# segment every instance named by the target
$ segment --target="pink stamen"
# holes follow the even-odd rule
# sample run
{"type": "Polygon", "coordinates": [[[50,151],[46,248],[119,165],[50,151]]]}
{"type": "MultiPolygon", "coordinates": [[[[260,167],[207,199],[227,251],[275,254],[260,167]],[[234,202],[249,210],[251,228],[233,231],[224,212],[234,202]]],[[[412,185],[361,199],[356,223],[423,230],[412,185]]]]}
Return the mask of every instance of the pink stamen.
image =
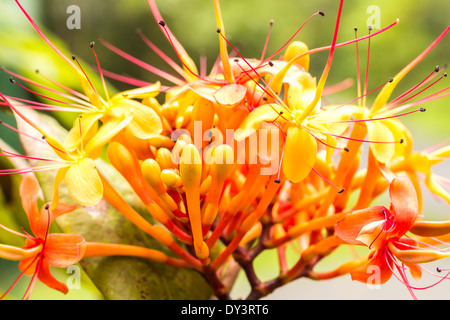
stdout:
{"type": "Polygon", "coordinates": [[[186,76],[186,72],[174,61],[163,52],[144,35],[141,31],[142,30],[137,30],[137,32],[139,36],[148,47],[152,50],[160,57],[169,65],[182,76],[185,78],[186,76]]]}
{"type": "Polygon", "coordinates": [[[184,81],[165,72],[140,60],[121,50],[103,39],[98,40],[106,47],[113,52],[131,62],[148,71],[177,85],[181,85],[184,84],[184,81]]]}
{"type": "Polygon", "coordinates": [[[95,42],[91,42],[90,45],[90,46],[95,57],[96,62],[99,75],[100,75],[101,80],[105,95],[107,100],[109,100],[109,95],[104,77],[100,63],[98,57],[94,48],[95,42]]]}
{"type": "Polygon", "coordinates": [[[295,37],[303,28],[312,18],[318,15],[324,16],[324,14],[322,11],[318,11],[310,16],[297,30],[285,44],[284,44],[275,52],[263,61],[262,59],[261,63],[270,60],[285,48],[295,37]]]}
{"type": "Polygon", "coordinates": [[[260,60],[263,61],[264,59],[265,54],[268,46],[268,44],[270,37],[273,25],[273,20],[271,20],[269,24],[269,28],[267,36],[265,42],[262,52],[260,60]]]}

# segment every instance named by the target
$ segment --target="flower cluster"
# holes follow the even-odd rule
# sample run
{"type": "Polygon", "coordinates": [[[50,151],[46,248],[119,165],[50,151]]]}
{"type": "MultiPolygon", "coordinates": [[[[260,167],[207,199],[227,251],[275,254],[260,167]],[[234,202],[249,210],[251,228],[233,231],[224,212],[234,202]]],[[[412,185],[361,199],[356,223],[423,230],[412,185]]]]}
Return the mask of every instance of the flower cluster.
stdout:
{"type": "MultiPolygon", "coordinates": [[[[28,298],[37,278],[53,289],[66,293],[68,287],[51,277],[49,265],[63,268],[93,256],[135,256],[182,268],[191,268],[203,273],[216,298],[229,299],[229,289],[223,281],[223,272],[232,261],[244,270],[252,289],[247,299],[258,299],[287,283],[301,277],[322,280],[350,273],[353,280],[383,284],[394,274],[415,296],[406,272],[406,266],[416,280],[421,277],[421,264],[450,256],[446,243],[450,235],[450,221],[426,221],[422,219],[422,185],[418,179],[424,175],[425,185],[432,193],[450,203],[450,197],[444,179],[432,172],[432,167],[450,157],[450,146],[443,146],[430,152],[414,151],[412,136],[400,116],[425,111],[423,103],[449,95],[449,88],[416,98],[447,74],[439,66],[421,82],[392,100],[391,96],[398,83],[450,32],[450,26],[393,78],[371,92],[361,91],[360,82],[358,98],[340,105],[327,105],[323,99],[336,48],[368,41],[396,25],[397,21],[376,32],[340,44],[337,39],[343,4],[340,0],[331,46],[312,49],[302,42],[291,39],[274,54],[258,59],[249,59],[242,56],[227,39],[218,0],[214,0],[220,56],[210,72],[199,70],[165,23],[153,0],[148,0],[151,12],[179,58],[180,65],[169,58],[140,33],[149,46],[177,72],[175,76],[139,61],[101,38],[100,42],[115,53],[153,72],[173,86],[164,86],[158,82],[139,87],[139,81],[112,74],[108,75],[135,84],[135,88],[110,96],[92,43],[104,92],[100,93],[83,70],[76,57],[68,58],[51,42],[17,1],[19,7],[43,40],[71,69],[83,89],[81,93],[47,78],[47,85],[8,71],[11,82],[33,92],[28,86],[36,86],[50,95],[39,102],[17,98],[0,93],[1,103],[12,111],[23,130],[16,130],[52,152],[24,156],[2,147],[0,155],[38,164],[1,170],[0,175],[19,174],[23,176],[20,194],[33,234],[19,233],[1,225],[2,229],[27,239],[24,247],[0,244],[0,258],[20,261],[21,274],[32,274],[33,278],[23,298],[28,298]],[[58,216],[72,212],[77,207],[87,208],[98,205],[104,200],[170,252],[133,245],[85,241],[84,235],[49,233],[49,226],[58,216]],[[370,252],[328,272],[315,272],[314,265],[341,246],[366,246],[370,252]],[[55,135],[29,109],[78,113],[66,136],[55,135]],[[145,217],[135,208],[96,164],[102,159],[125,179],[152,218],[145,217]],[[275,248],[278,254],[279,276],[269,281],[260,281],[253,267],[253,261],[261,252],[275,248]],[[39,182],[34,175],[47,170],[55,170],[51,200],[38,211],[39,182]],[[323,72],[318,80],[309,73],[310,58],[318,51],[329,52],[323,72]],[[385,191],[389,193],[390,204],[373,206],[372,201],[385,191]],[[295,247],[297,261],[292,266],[287,263],[286,249],[295,247]],[[63,187],[75,204],[68,205],[60,201],[63,187]],[[366,104],[366,96],[379,92],[371,105],[366,104]]],[[[308,19],[325,14],[319,10],[308,19]]],[[[448,276],[437,273],[440,282],[448,276]]]]}

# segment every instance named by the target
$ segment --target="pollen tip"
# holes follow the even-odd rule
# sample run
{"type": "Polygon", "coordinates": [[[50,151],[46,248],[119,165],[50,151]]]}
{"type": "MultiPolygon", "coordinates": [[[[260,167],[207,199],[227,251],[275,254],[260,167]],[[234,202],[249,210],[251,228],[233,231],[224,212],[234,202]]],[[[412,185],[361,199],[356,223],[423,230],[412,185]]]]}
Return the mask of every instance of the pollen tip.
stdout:
{"type": "Polygon", "coordinates": [[[353,27],[354,31],[357,31],[359,29],[355,26],[353,27]]]}
{"type": "Polygon", "coordinates": [[[46,136],[44,134],[42,137],[42,140],[45,140],[46,138],[46,136]]]}
{"type": "Polygon", "coordinates": [[[9,79],[11,83],[16,83],[16,82],[11,76],[9,79]]]}
{"type": "Polygon", "coordinates": [[[217,33],[221,33],[221,28],[217,28],[216,31],[217,33]]]}
{"type": "Polygon", "coordinates": [[[137,28],[136,31],[137,34],[142,34],[142,30],[139,28],[137,28]]]}
{"type": "Polygon", "coordinates": [[[368,27],[369,32],[370,31],[374,28],[370,25],[368,27]]]}
{"type": "Polygon", "coordinates": [[[400,144],[401,144],[405,141],[404,140],[402,137],[400,140],[400,144]]]}
{"type": "Polygon", "coordinates": [[[35,69],[35,73],[38,73],[36,74],[40,73],[40,70],[39,69],[35,69]]]}
{"type": "Polygon", "coordinates": [[[440,68],[440,66],[438,65],[436,65],[435,70],[435,72],[439,72],[440,68]]]}
{"type": "Polygon", "coordinates": [[[164,20],[160,20],[158,23],[160,26],[165,27],[166,24],[164,20]]]}
{"type": "Polygon", "coordinates": [[[391,84],[394,80],[392,76],[389,80],[389,81],[391,84]]]}
{"type": "Polygon", "coordinates": [[[275,179],[274,182],[278,184],[281,182],[280,179],[275,179]]]}
{"type": "Polygon", "coordinates": [[[344,151],[349,152],[350,151],[349,148],[345,147],[344,150],[344,151]]]}
{"type": "Polygon", "coordinates": [[[322,11],[318,11],[318,14],[322,16],[323,16],[326,14],[322,11]]]}
{"type": "Polygon", "coordinates": [[[95,41],[91,41],[90,43],[90,47],[93,48],[95,44],[95,41]]]}
{"type": "Polygon", "coordinates": [[[271,27],[274,23],[274,21],[272,18],[269,22],[269,24],[271,27]]]}
{"type": "Polygon", "coordinates": [[[48,202],[45,206],[45,209],[48,210],[50,206],[48,202]]]}
{"type": "Polygon", "coordinates": [[[74,55],[72,55],[72,60],[76,60],[76,56],[74,55]]]}
{"type": "Polygon", "coordinates": [[[274,65],[272,61],[270,61],[268,62],[269,66],[273,67],[272,66],[274,65]]]}
{"type": "Polygon", "coordinates": [[[420,112],[425,112],[426,110],[426,108],[422,107],[418,110],[420,110],[420,112]]]}
{"type": "Polygon", "coordinates": [[[338,191],[339,194],[344,192],[345,190],[345,188],[343,188],[338,191]]]}
{"type": "Polygon", "coordinates": [[[444,74],[443,72],[443,76],[446,77],[449,75],[445,72],[444,74]]]}
{"type": "Polygon", "coordinates": [[[438,267],[436,267],[436,271],[440,273],[441,271],[442,273],[442,269],[438,267]]]}

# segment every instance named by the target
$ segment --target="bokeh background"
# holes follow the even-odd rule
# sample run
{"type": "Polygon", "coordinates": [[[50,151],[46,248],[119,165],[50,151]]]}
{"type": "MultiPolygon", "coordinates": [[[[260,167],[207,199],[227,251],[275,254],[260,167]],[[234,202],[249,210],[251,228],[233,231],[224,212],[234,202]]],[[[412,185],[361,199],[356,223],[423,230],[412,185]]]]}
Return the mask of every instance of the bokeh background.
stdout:
{"type": "MultiPolygon", "coordinates": [[[[139,39],[135,30],[139,29],[175,61],[176,55],[157,25],[145,0],[21,0],[22,4],[41,27],[69,56],[73,54],[80,58],[89,73],[89,67],[96,65],[89,43],[96,40],[99,36],[135,57],[169,72],[170,68],[139,39]],[[71,5],[79,6],[81,15],[80,29],[68,29],[66,22],[70,15],[66,9],[71,5]]],[[[382,28],[399,19],[400,23],[390,30],[371,39],[368,88],[374,89],[398,72],[428,46],[450,23],[450,5],[448,0],[370,0],[347,0],[344,5],[338,42],[353,39],[355,26],[360,36],[367,34],[367,21],[379,23],[382,28]],[[374,4],[379,11],[367,11],[374,4]],[[374,22],[372,14],[379,14],[374,22]]],[[[321,10],[325,12],[325,17],[317,16],[294,38],[306,42],[310,48],[325,46],[330,44],[334,28],[338,4],[338,0],[280,0],[276,1],[258,0],[222,0],[221,4],[227,37],[246,58],[260,57],[268,31],[270,20],[275,21],[266,54],[274,52],[283,45],[312,13],[321,10]]],[[[0,65],[33,78],[37,68],[69,85],[76,85],[76,79],[68,78],[63,64],[36,34],[13,0],[0,0],[0,65]]],[[[157,0],[158,7],[168,26],[196,62],[203,55],[207,56],[208,66],[212,65],[219,53],[213,4],[213,0],[157,0]]],[[[334,280],[319,282],[302,279],[274,292],[268,299],[410,299],[409,292],[394,278],[380,289],[369,289],[364,284],[352,282],[348,275],[334,280]]],[[[410,128],[415,139],[415,149],[422,149],[435,145],[449,138],[449,98],[426,104],[427,112],[414,114],[403,119],[410,128]]],[[[420,82],[438,65],[443,66],[450,61],[450,37],[448,35],[399,85],[393,96],[420,82]]],[[[109,51],[98,42],[95,48],[104,69],[120,74],[125,74],[149,82],[160,80],[156,76],[109,51]]],[[[356,58],[354,45],[337,49],[328,84],[333,85],[347,79],[356,79],[356,58]]],[[[88,280],[84,278],[80,289],[71,291],[67,297],[38,285],[32,297],[39,299],[96,299],[101,297],[88,280]]],[[[8,288],[18,274],[16,264],[0,261],[0,292],[8,288]]],[[[426,194],[426,214],[433,218],[448,218],[449,207],[426,194]]],[[[449,299],[450,286],[448,282],[416,294],[423,299],[449,299]]],[[[270,265],[274,257],[270,251],[255,262],[262,278],[270,278],[276,265],[270,265]]],[[[24,95],[24,91],[10,83],[8,74],[0,73],[0,88],[2,92],[17,96],[24,95]]],[[[310,72],[319,78],[326,61],[327,52],[312,55],[310,72]]],[[[356,97],[356,86],[327,97],[330,103],[343,103],[356,97]]],[[[350,257],[348,251],[339,250],[336,254],[324,260],[319,266],[325,270],[350,257]]],[[[249,286],[240,275],[232,294],[236,298],[245,296],[249,286]]],[[[20,149],[15,136],[0,125],[0,138],[20,149]]],[[[367,58],[367,40],[359,44],[362,76],[367,58]]],[[[0,214],[7,205],[10,194],[2,181],[0,214]]],[[[119,90],[130,89],[129,85],[111,79],[109,88],[119,90]]],[[[13,120],[4,110],[0,110],[0,118],[12,124],[13,120]]],[[[445,78],[431,90],[438,90],[449,86],[445,78]]],[[[450,177],[449,168],[444,165],[437,168],[444,176],[450,177]]],[[[421,285],[427,285],[436,279],[425,276],[421,285]]],[[[70,118],[58,118],[63,125],[71,122],[70,118]]],[[[26,287],[26,283],[17,288],[17,297],[26,287]]],[[[448,262],[442,261],[438,265],[444,268],[448,262]]],[[[369,104],[376,95],[371,95],[367,99],[369,104]]],[[[63,272],[59,276],[63,279],[68,276],[63,272]]],[[[434,270],[436,265],[430,265],[429,269],[434,270]]]]}

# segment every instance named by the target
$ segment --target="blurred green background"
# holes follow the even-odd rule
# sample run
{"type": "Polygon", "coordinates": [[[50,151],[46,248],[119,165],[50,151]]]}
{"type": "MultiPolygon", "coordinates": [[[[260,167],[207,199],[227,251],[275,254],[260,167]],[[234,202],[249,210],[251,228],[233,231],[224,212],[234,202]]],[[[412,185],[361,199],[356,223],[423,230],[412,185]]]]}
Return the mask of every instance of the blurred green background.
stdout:
{"type": "MultiPolygon", "coordinates": [[[[22,4],[33,18],[60,47],[64,47],[69,56],[73,54],[82,59],[86,70],[95,65],[95,59],[88,44],[100,36],[121,49],[146,62],[172,73],[170,68],[139,39],[135,29],[141,29],[143,33],[163,51],[176,61],[176,54],[160,31],[151,13],[146,0],[96,0],[21,0],[22,4]],[[66,11],[71,4],[80,7],[81,29],[68,29],[66,23],[71,14],[66,11]]],[[[379,10],[379,22],[381,27],[387,26],[399,18],[400,23],[390,30],[371,39],[368,90],[377,87],[393,76],[427,47],[450,23],[450,6],[447,0],[399,0],[395,1],[381,0],[347,0],[344,4],[338,42],[354,38],[353,27],[357,27],[360,36],[367,34],[367,22],[376,12],[366,10],[374,4],[379,10]]],[[[321,10],[325,12],[325,17],[318,16],[311,20],[295,38],[306,42],[310,48],[329,45],[332,37],[339,0],[296,1],[290,0],[267,1],[263,0],[222,0],[221,5],[227,38],[237,47],[245,57],[259,58],[267,35],[270,20],[275,21],[266,55],[275,51],[286,42],[297,29],[312,13],[321,10]]],[[[13,0],[0,0],[0,65],[19,73],[32,77],[36,68],[70,85],[76,85],[76,79],[67,77],[61,70],[65,66],[40,39],[13,0]]],[[[207,55],[209,68],[218,56],[218,41],[212,0],[157,0],[158,7],[168,26],[185,48],[194,61],[199,61],[202,54],[207,55]]],[[[409,298],[407,291],[394,279],[384,289],[370,290],[360,283],[352,283],[348,277],[327,282],[316,283],[305,280],[298,281],[276,292],[272,297],[278,299],[288,299],[329,298],[334,299],[357,298],[409,298]]],[[[422,149],[436,144],[448,138],[448,106],[450,98],[426,104],[427,112],[404,117],[404,122],[411,128],[417,149],[422,149]]],[[[446,37],[401,83],[393,95],[398,94],[420,82],[438,65],[442,66],[450,61],[450,37],[446,37]]],[[[148,82],[159,80],[156,76],[136,66],[97,44],[95,48],[103,68],[121,74],[126,74],[148,82]]],[[[348,78],[356,79],[355,45],[337,49],[328,85],[336,84],[348,78]]],[[[310,72],[319,78],[326,61],[327,52],[312,55],[310,72]]],[[[8,74],[0,73],[0,90],[11,95],[23,95],[24,91],[10,83],[8,74]]],[[[356,86],[326,98],[329,103],[342,103],[355,98],[356,86]]],[[[9,287],[14,278],[5,269],[16,266],[0,261],[0,290],[9,287]]],[[[449,284],[441,284],[428,292],[421,293],[421,297],[449,298],[441,293],[450,288],[449,284]]],[[[69,294],[69,298],[99,298],[95,290],[86,289],[69,294]]],[[[429,198],[430,213],[448,214],[448,207],[429,198]]],[[[14,135],[4,127],[0,127],[0,137],[20,149],[14,142],[14,135]]],[[[361,71],[365,70],[367,41],[360,43],[361,71]]],[[[244,295],[247,289],[245,281],[239,281],[233,293],[237,297],[244,295]]],[[[47,294],[48,290],[32,295],[40,299],[60,299],[62,295],[47,294]]],[[[111,80],[111,85],[119,90],[130,89],[129,85],[111,80]]],[[[449,86],[445,78],[429,93],[449,86]]],[[[1,109],[0,118],[12,124],[13,120],[1,109]]],[[[260,265],[266,267],[271,258],[269,253],[260,265]]],[[[261,272],[264,277],[271,277],[270,271],[263,268],[261,272]]],[[[448,168],[442,165],[443,175],[450,176],[448,168]]],[[[63,124],[70,123],[70,119],[61,119],[63,124]]],[[[369,104],[376,95],[367,97],[369,104]]],[[[7,198],[3,197],[3,204],[7,205],[7,198]]],[[[329,264],[336,263],[331,256],[329,264]]]]}

